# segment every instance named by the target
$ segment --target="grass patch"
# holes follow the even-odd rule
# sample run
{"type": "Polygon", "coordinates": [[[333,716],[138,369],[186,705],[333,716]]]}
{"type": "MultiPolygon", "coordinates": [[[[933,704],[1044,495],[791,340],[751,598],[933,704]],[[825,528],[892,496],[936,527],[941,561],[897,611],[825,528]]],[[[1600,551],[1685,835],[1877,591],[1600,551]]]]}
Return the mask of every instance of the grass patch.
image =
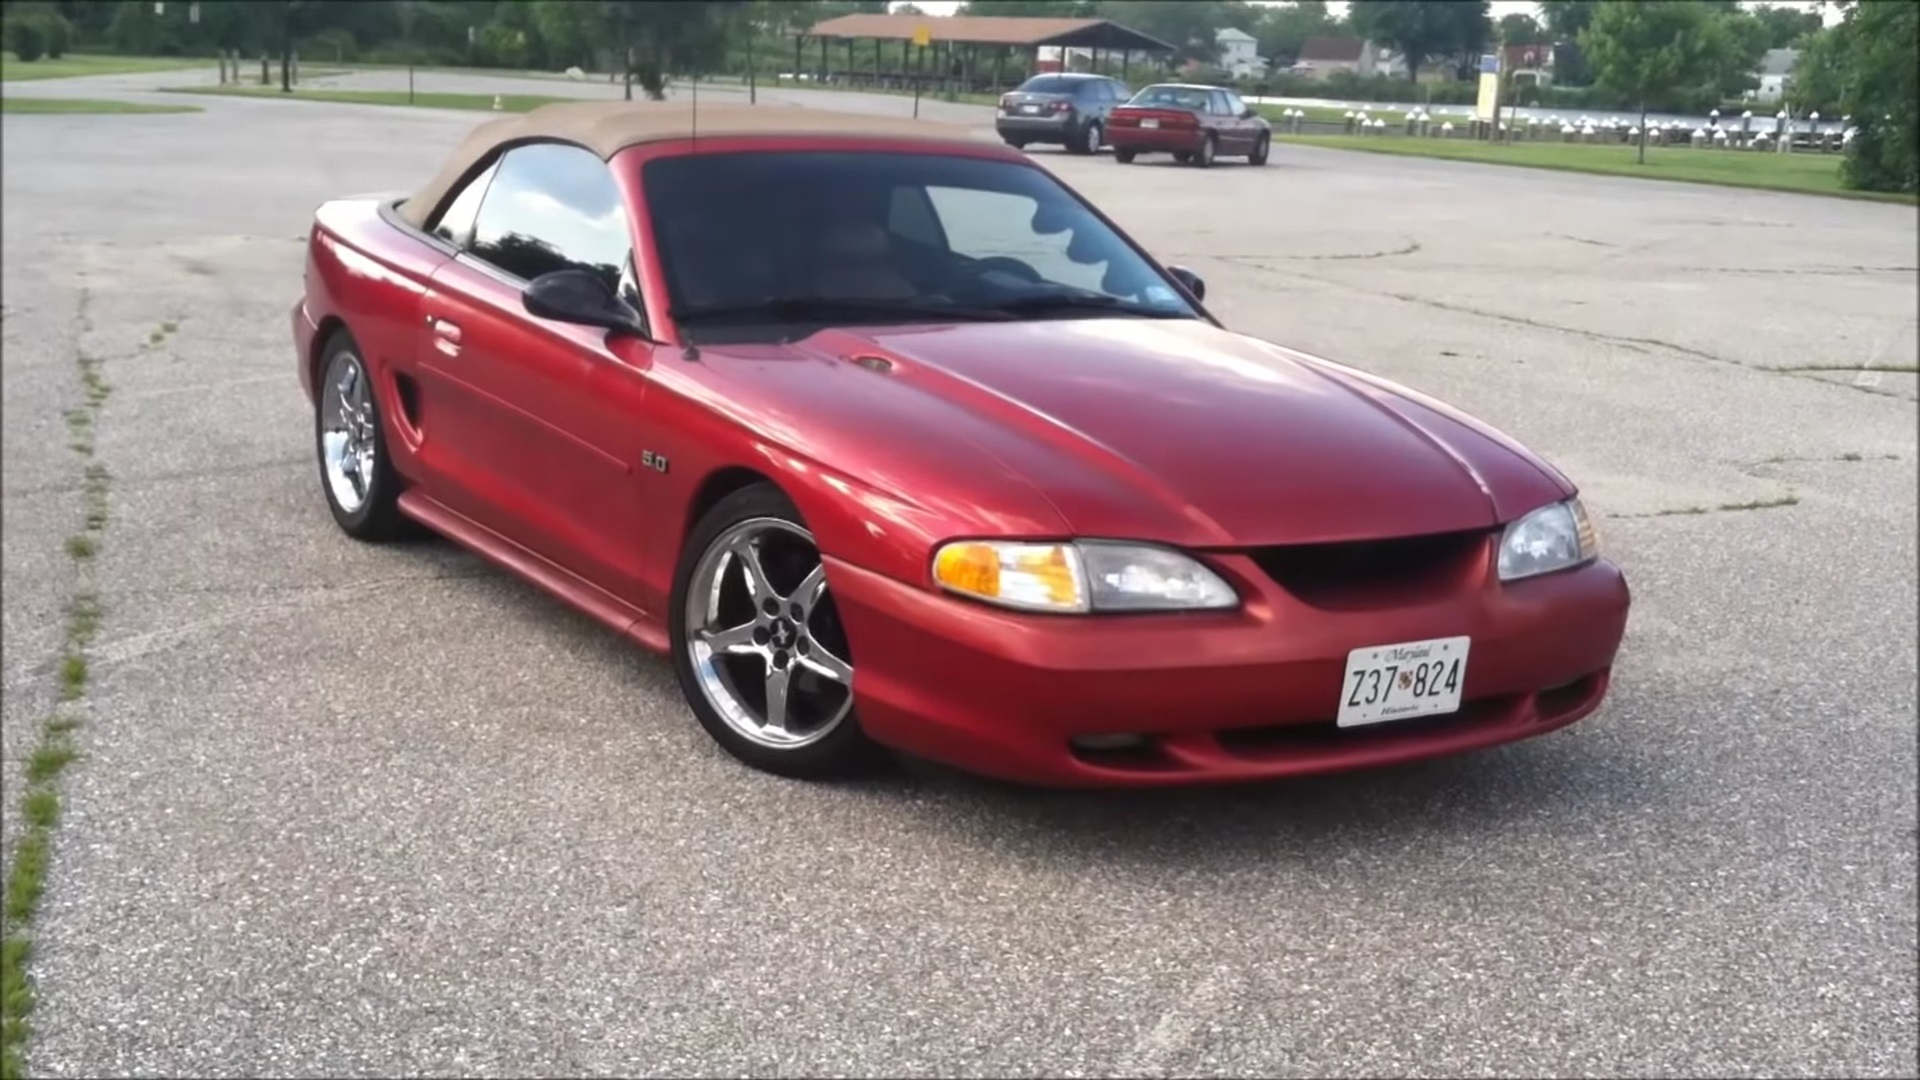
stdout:
{"type": "Polygon", "coordinates": [[[1852,191],[1841,186],[1840,156],[1808,153],[1787,154],[1691,148],[1651,148],[1644,166],[1636,161],[1636,147],[1625,146],[1522,142],[1501,146],[1472,140],[1396,136],[1280,135],[1275,137],[1289,144],[1531,168],[1758,189],[1912,204],[1920,203],[1914,194],[1852,191]]]}
{"type": "Polygon", "coordinates": [[[206,59],[69,54],[57,59],[44,58],[29,62],[21,62],[10,50],[0,54],[0,81],[25,81],[88,76],[132,74],[202,68],[208,65],[206,59]]]}
{"type": "Polygon", "coordinates": [[[1789,493],[1785,495],[1768,499],[1760,499],[1743,502],[1725,503],[1715,506],[1696,506],[1665,510],[1647,516],[1685,516],[1702,515],[1715,512],[1734,512],[1760,510],[1798,505],[1800,500],[1797,494],[1789,493]]]}
{"type": "MultiPolygon", "coordinates": [[[[83,724],[90,673],[87,650],[98,634],[104,612],[96,592],[86,585],[88,564],[104,536],[111,477],[105,465],[93,460],[93,430],[109,389],[99,359],[82,354],[75,358],[87,405],[66,411],[65,420],[74,437],[69,446],[85,460],[83,493],[88,531],[68,539],[66,547],[84,582],[69,600],[62,654],[57,672],[59,703],[41,723],[39,738],[26,760],[19,814],[26,826],[11,854],[0,889],[0,908],[4,909],[4,938],[0,940],[0,1080],[12,1080],[25,1075],[24,1051],[32,1033],[30,1017],[36,1002],[29,967],[33,952],[32,924],[46,887],[53,837],[63,809],[58,782],[65,769],[81,756],[72,738],[83,724]]],[[[85,325],[85,293],[80,314],[85,325]]]]}
{"type": "MultiPolygon", "coordinates": [[[[476,111],[492,111],[496,95],[422,92],[416,93],[410,103],[406,91],[318,90],[297,88],[289,93],[280,91],[277,87],[230,86],[167,88],[166,93],[389,106],[405,106],[476,111]]],[[[575,97],[538,95],[508,94],[499,96],[502,112],[524,112],[547,104],[583,100],[575,97]]]]}
{"type": "Polygon", "coordinates": [[[0,97],[0,113],[59,115],[84,114],[102,115],[111,114],[170,114],[203,112],[199,106],[142,104],[115,100],[24,97],[0,97]]]}

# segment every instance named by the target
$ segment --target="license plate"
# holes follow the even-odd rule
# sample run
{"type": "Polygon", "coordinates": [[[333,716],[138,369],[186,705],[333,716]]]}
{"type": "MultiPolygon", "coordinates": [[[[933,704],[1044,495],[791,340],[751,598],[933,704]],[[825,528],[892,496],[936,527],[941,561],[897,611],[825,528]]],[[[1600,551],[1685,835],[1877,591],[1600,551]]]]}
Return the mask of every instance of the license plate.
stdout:
{"type": "Polygon", "coordinates": [[[1027,114],[1037,114],[1041,111],[1040,106],[1034,105],[1023,105],[1020,112],[1027,114]]]}
{"type": "Polygon", "coordinates": [[[1144,129],[1156,129],[1160,127],[1160,121],[1157,119],[1145,119],[1140,122],[1140,126],[1144,129]]]}
{"type": "Polygon", "coordinates": [[[1349,652],[1336,726],[1350,727],[1459,711],[1470,642],[1467,636],[1359,648],[1349,652]]]}

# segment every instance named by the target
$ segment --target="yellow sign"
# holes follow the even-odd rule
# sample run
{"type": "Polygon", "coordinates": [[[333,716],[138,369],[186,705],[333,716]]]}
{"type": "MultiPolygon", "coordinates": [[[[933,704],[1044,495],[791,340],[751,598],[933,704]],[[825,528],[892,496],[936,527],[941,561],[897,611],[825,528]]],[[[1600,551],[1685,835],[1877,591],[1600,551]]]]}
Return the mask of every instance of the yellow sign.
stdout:
{"type": "Polygon", "coordinates": [[[911,42],[917,47],[926,48],[931,45],[931,27],[922,24],[915,29],[911,42]]]}
{"type": "Polygon", "coordinates": [[[1499,85],[1499,75],[1484,73],[1480,77],[1475,115],[1479,119],[1485,121],[1493,120],[1499,85]]]}

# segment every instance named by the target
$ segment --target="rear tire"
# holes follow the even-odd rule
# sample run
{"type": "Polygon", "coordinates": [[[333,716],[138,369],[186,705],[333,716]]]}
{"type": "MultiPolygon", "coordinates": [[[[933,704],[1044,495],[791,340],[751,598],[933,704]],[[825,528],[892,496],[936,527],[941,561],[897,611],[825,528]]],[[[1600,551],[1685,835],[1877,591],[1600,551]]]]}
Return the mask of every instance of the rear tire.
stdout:
{"type": "Polygon", "coordinates": [[[1271,138],[1269,134],[1263,132],[1257,139],[1253,150],[1248,159],[1250,164],[1257,166],[1264,166],[1269,160],[1271,138]]]}
{"type": "Polygon", "coordinates": [[[1004,137],[1003,140],[1007,145],[1017,150],[1024,150],[1028,144],[1027,140],[1021,138],[1009,137],[1004,137]]]}
{"type": "Polygon", "coordinates": [[[352,539],[373,544],[401,538],[412,532],[411,522],[397,508],[402,482],[391,464],[382,409],[374,379],[352,335],[344,328],[334,331],[323,347],[320,379],[315,388],[314,439],[323,496],[338,527],[352,539]]]}
{"type": "Polygon", "coordinates": [[[702,728],[730,755],[752,768],[788,778],[822,780],[864,773],[885,756],[864,734],[853,711],[851,654],[818,550],[795,505],[774,485],[762,482],[728,495],[699,521],[683,548],[668,609],[672,662],[683,693],[702,728]]]}
{"type": "Polygon", "coordinates": [[[1183,151],[1176,151],[1172,155],[1176,163],[1184,165],[1192,162],[1194,157],[1193,152],[1183,151]]]}
{"type": "Polygon", "coordinates": [[[1211,168],[1215,160],[1217,149],[1217,143],[1215,137],[1209,133],[1204,139],[1198,151],[1192,158],[1194,165],[1200,168],[1211,168]]]}
{"type": "Polygon", "coordinates": [[[1099,122],[1095,120],[1090,122],[1069,142],[1068,151],[1080,155],[1097,155],[1102,145],[1103,129],[1099,122]]]}
{"type": "Polygon", "coordinates": [[[1133,150],[1122,150],[1116,149],[1113,154],[1113,158],[1116,163],[1123,164],[1130,164],[1134,162],[1136,154],[1133,150]]]}

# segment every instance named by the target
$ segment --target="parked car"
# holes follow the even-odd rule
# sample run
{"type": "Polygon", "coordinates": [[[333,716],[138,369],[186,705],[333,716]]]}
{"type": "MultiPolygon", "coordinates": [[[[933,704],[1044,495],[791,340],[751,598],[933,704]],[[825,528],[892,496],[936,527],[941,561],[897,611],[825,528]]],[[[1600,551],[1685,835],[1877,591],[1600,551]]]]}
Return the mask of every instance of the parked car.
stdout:
{"type": "Polygon", "coordinates": [[[1007,144],[1019,149],[1035,143],[1062,144],[1072,153],[1096,154],[1104,144],[1108,115],[1114,106],[1126,100],[1131,92],[1125,83],[1107,76],[1082,73],[1047,73],[1034,76],[1001,98],[996,118],[996,131],[1007,144]]]}
{"type": "Polygon", "coordinates": [[[1255,166],[1267,163],[1271,145],[1270,124],[1231,90],[1213,86],[1180,84],[1158,84],[1148,87],[1111,112],[1107,136],[1114,149],[1114,160],[1127,165],[1143,153],[1169,153],[1178,161],[1209,168],[1219,156],[1244,156],[1255,166]]]}
{"type": "Polygon", "coordinates": [[[721,747],[751,766],[799,778],[845,774],[888,747],[1011,780],[1060,785],[1160,785],[1324,772],[1448,754],[1536,736],[1584,718],[1602,703],[1629,611],[1629,593],[1567,478],[1508,438],[1444,405],[1367,373],[1229,330],[1204,307],[1205,283],[1189,270],[1162,266],[1093,206],[1025,154],[937,124],[791,108],[708,105],[697,116],[682,105],[576,101],[482,124],[414,194],[340,198],[317,209],[306,248],[304,292],[289,312],[297,377],[311,403],[321,497],[346,536],[376,542],[423,524],[669,658],[692,713],[721,747]]]}

